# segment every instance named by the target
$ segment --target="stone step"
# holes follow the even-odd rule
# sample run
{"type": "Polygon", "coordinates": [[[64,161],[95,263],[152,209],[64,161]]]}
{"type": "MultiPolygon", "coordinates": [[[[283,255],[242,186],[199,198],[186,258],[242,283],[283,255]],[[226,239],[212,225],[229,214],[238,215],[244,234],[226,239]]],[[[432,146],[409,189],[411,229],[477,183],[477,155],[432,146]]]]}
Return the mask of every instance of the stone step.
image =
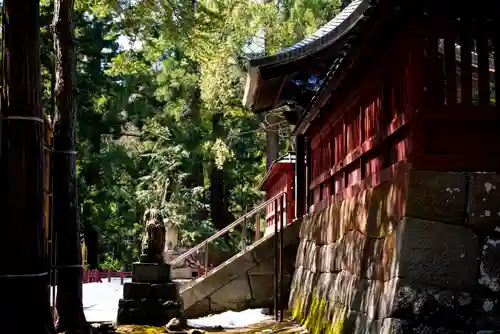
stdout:
{"type": "MultiPolygon", "coordinates": [[[[184,308],[185,316],[189,318],[202,317],[212,313],[218,313],[230,310],[235,311],[241,311],[248,308],[256,308],[269,307],[272,303],[274,283],[274,235],[269,235],[256,242],[245,250],[237,254],[219,266],[210,271],[206,277],[201,277],[194,280],[188,280],[179,287],[180,293],[184,308]]],[[[295,221],[283,230],[284,236],[283,240],[284,248],[284,290],[287,291],[291,282],[298,245],[301,221],[295,221]]],[[[288,300],[288,296],[283,296],[283,300],[288,300]]]]}

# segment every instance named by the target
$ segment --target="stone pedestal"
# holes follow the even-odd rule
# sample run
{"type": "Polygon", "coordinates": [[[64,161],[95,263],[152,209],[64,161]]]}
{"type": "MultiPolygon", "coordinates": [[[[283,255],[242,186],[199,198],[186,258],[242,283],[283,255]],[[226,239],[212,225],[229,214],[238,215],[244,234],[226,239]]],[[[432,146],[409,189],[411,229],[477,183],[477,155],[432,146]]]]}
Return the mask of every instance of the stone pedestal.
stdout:
{"type": "Polygon", "coordinates": [[[132,282],[124,284],[123,298],[119,300],[119,304],[117,320],[117,325],[128,324],[159,326],[166,325],[172,318],[176,318],[184,323],[183,308],[176,283],[172,282],[170,275],[170,268],[168,264],[143,263],[134,263],[132,273],[132,282]]]}

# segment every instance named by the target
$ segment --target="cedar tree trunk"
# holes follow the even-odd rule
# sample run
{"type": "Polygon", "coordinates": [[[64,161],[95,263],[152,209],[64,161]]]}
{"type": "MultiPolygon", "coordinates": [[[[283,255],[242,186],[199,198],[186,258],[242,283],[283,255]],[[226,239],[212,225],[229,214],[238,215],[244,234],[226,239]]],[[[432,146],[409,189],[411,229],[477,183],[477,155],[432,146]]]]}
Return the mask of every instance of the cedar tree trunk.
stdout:
{"type": "Polygon", "coordinates": [[[54,224],[56,235],[56,244],[57,288],[56,306],[59,317],[57,325],[58,332],[74,333],[89,329],[84,315],[82,301],[82,262],[80,232],[77,198],[75,124],[76,120],[75,83],[76,54],[75,47],[73,18],[74,0],[56,0],[54,6],[53,30],[54,38],[55,70],[56,75],[55,90],[55,98],[54,149],[53,189],[54,203],[54,224]]]}
{"type": "Polygon", "coordinates": [[[44,225],[44,175],[43,162],[44,122],[42,121],[40,67],[40,11],[39,0],[3,0],[2,36],[3,44],[1,96],[2,132],[0,155],[0,221],[1,227],[0,253],[2,257],[0,268],[1,303],[0,316],[0,332],[5,333],[54,333],[49,301],[48,270],[46,256],[44,225]]]}

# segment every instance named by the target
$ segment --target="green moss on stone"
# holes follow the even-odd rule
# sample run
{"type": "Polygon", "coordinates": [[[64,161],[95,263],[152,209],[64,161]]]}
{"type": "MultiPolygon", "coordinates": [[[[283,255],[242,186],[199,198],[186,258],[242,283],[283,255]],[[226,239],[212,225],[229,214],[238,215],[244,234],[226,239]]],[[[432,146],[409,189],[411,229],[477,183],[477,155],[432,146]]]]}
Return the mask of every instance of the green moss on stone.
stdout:
{"type": "Polygon", "coordinates": [[[305,304],[305,298],[302,296],[297,296],[294,302],[294,306],[292,310],[292,316],[308,330],[312,334],[339,334],[343,333],[345,320],[347,313],[347,309],[338,305],[330,304],[326,299],[320,298],[316,298],[317,294],[314,291],[309,308],[305,304]]]}

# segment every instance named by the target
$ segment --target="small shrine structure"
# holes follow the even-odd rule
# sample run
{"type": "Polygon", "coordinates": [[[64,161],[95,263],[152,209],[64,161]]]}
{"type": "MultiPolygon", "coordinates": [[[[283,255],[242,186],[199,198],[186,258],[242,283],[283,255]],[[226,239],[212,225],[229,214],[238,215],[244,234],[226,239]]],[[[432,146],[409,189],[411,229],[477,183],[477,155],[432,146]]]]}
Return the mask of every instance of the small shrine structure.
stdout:
{"type": "MultiPolygon", "coordinates": [[[[260,189],[266,191],[266,200],[270,200],[276,195],[284,193],[286,194],[286,200],[283,205],[285,212],[284,216],[286,224],[290,224],[295,217],[294,200],[295,195],[293,190],[295,161],[295,153],[287,153],[287,154],[279,158],[272,163],[268,171],[261,182],[260,189]]],[[[281,206],[280,199],[267,205],[266,210],[266,226],[264,236],[274,233],[275,218],[277,217],[278,229],[280,228],[281,210],[281,206]]]]}

